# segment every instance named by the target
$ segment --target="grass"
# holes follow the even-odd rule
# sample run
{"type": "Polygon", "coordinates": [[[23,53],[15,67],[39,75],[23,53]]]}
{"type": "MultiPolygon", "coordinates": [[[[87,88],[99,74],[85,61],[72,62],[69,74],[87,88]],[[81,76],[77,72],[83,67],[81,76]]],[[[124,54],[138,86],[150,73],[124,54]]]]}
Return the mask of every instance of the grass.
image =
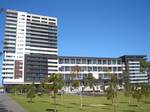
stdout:
{"type": "MultiPolygon", "coordinates": [[[[112,108],[111,101],[106,99],[106,97],[102,96],[94,96],[96,97],[90,96],[83,96],[83,108],[81,111],[80,106],[80,97],[78,96],[68,95],[64,95],[64,105],[61,105],[61,97],[59,96],[57,96],[57,103],[56,107],[58,111],[59,112],[112,112],[112,108]]],[[[52,105],[53,100],[50,101],[50,96],[46,95],[45,95],[41,97],[35,96],[37,97],[33,99],[34,103],[28,103],[28,98],[27,100],[26,96],[20,95],[12,95],[11,93],[10,97],[15,100],[23,107],[29,112],[50,112],[54,107],[53,103],[52,105]]],[[[144,101],[142,101],[138,103],[137,102],[136,100],[132,99],[132,105],[128,105],[128,98],[126,97],[121,93],[120,93],[117,98],[117,112],[149,112],[150,110],[150,97],[148,98],[147,99],[147,103],[144,103],[144,101]]]]}

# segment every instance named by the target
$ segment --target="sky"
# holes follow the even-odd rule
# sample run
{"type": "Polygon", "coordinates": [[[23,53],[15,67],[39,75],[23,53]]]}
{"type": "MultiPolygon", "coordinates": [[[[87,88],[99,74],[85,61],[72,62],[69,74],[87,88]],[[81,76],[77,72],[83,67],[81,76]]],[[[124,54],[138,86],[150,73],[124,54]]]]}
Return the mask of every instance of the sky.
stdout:
{"type": "MultiPolygon", "coordinates": [[[[23,11],[35,14],[57,17],[58,21],[58,54],[65,56],[83,56],[106,57],[118,57],[122,55],[138,54],[147,55],[150,60],[150,0],[0,0],[0,8],[17,10],[19,11],[23,11]]],[[[0,14],[0,49],[2,52],[2,46],[4,34],[5,18],[5,14],[0,14]]]]}

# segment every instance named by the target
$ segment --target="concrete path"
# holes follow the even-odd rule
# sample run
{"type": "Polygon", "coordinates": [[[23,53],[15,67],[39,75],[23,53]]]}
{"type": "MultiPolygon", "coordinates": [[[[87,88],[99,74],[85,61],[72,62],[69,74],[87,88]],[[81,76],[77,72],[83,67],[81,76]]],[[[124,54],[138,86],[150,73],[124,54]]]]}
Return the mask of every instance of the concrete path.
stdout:
{"type": "Polygon", "coordinates": [[[26,110],[24,109],[17,103],[6,95],[2,94],[4,95],[0,95],[0,112],[26,112],[26,110]]]}

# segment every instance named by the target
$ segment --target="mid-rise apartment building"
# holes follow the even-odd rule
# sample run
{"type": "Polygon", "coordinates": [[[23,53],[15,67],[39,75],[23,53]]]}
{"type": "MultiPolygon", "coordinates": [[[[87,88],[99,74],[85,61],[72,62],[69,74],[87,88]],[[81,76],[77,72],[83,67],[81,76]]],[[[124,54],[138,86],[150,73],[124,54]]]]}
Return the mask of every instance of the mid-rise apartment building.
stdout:
{"type": "Polygon", "coordinates": [[[80,67],[79,75],[78,75],[73,79],[83,80],[86,76],[87,78],[88,73],[92,73],[95,78],[99,80],[100,83],[106,85],[111,78],[111,76],[112,74],[117,76],[118,81],[121,85],[123,82],[123,75],[124,71],[128,71],[129,79],[130,79],[130,83],[134,84],[139,83],[148,83],[148,74],[146,73],[141,73],[140,68],[140,60],[145,58],[147,56],[141,55],[126,55],[116,58],[109,58],[91,57],[79,57],[59,56],[59,73],[64,74],[64,79],[69,82],[71,77],[72,72],[74,71],[74,67],[76,66],[80,67]]]}
{"type": "Polygon", "coordinates": [[[146,57],[143,55],[126,55],[121,57],[113,58],[88,57],[66,56],[58,56],[57,39],[57,18],[27,13],[28,12],[23,12],[11,10],[6,10],[6,20],[4,40],[3,57],[4,55],[2,71],[3,84],[22,84],[26,83],[39,82],[52,73],[59,73],[63,74],[65,82],[68,83],[73,72],[73,68],[76,66],[80,67],[81,69],[78,76],[73,79],[82,80],[87,77],[87,73],[92,73],[95,78],[101,82],[101,84],[107,84],[111,77],[110,73],[111,74],[116,75],[120,84],[122,83],[123,77],[123,73],[126,69],[129,73],[130,82],[135,84],[138,83],[148,83],[148,73],[140,73],[140,60],[146,57]]]}

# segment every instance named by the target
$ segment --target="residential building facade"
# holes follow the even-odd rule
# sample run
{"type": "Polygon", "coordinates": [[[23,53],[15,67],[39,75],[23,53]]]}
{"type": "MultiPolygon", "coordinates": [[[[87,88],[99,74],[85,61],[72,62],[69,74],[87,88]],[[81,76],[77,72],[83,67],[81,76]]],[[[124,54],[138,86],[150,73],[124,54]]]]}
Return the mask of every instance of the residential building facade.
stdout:
{"type": "Polygon", "coordinates": [[[75,79],[73,80],[82,80],[87,77],[88,73],[92,73],[95,78],[99,80],[100,84],[105,85],[107,85],[110,79],[111,79],[111,75],[116,75],[119,84],[122,85],[123,83],[124,73],[125,71],[128,72],[130,83],[134,84],[141,83],[148,83],[149,78],[147,73],[142,73],[140,70],[140,61],[141,59],[145,59],[146,56],[144,55],[126,55],[116,58],[109,58],[91,57],[79,57],[59,56],[59,73],[64,74],[64,78],[66,82],[69,82],[74,71],[74,67],[76,66],[80,67],[80,70],[77,76],[73,78],[75,79]]]}

